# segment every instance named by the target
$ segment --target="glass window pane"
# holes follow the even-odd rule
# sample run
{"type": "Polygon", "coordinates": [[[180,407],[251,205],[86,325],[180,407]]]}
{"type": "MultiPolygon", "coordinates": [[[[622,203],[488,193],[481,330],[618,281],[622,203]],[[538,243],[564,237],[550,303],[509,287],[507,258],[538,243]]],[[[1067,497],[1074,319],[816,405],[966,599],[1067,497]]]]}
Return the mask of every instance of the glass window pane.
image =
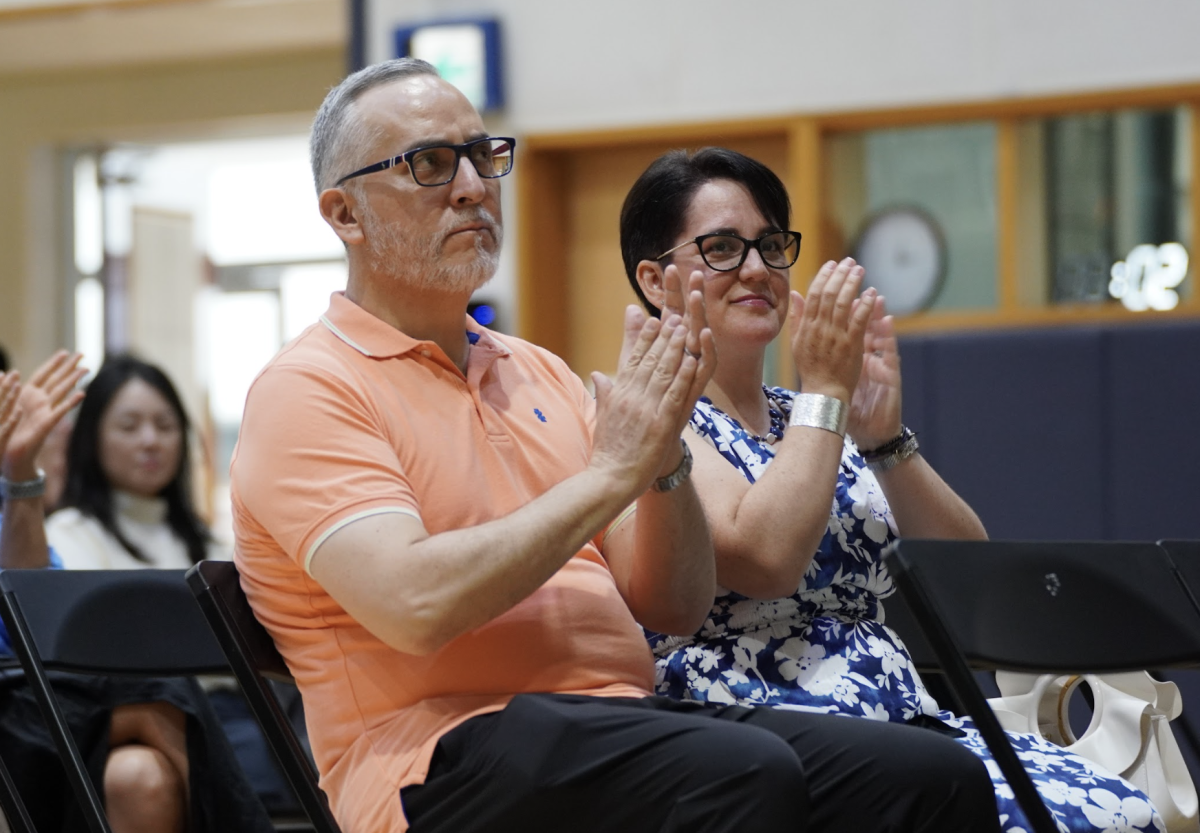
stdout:
{"type": "Polygon", "coordinates": [[[75,327],[74,348],[83,355],[82,365],[94,374],[101,366],[104,356],[104,291],[100,279],[93,277],[84,277],[76,284],[74,305],[75,311],[75,327]]]}
{"type": "MultiPolygon", "coordinates": [[[[1047,266],[1047,286],[1043,298],[1056,303],[1112,303],[1113,264],[1126,260],[1136,247],[1179,243],[1190,247],[1190,152],[1189,119],[1185,107],[1167,110],[1135,110],[1079,114],[1043,120],[1023,132],[1022,155],[1037,155],[1030,142],[1042,142],[1045,239],[1043,250],[1047,266]]],[[[1133,291],[1140,291],[1140,274],[1129,283],[1133,291]]],[[[1036,165],[1029,172],[1036,178],[1036,165]]]]}
{"type": "Polygon", "coordinates": [[[1106,114],[1085,114],[1049,120],[1046,127],[1048,222],[1052,283],[1051,296],[1054,301],[1102,301],[1107,295],[1107,266],[1112,262],[1115,251],[1113,212],[1113,118],[1106,114]]]}
{"type": "Polygon", "coordinates": [[[854,253],[867,269],[867,283],[891,298],[892,311],[987,309],[996,305],[996,126],[990,122],[870,131],[833,137],[830,141],[827,189],[836,255],[854,253]]]}
{"type": "Polygon", "coordinates": [[[86,152],[77,158],[74,169],[74,258],[77,271],[82,275],[96,275],[103,266],[103,229],[102,200],[96,156],[86,152]]]}

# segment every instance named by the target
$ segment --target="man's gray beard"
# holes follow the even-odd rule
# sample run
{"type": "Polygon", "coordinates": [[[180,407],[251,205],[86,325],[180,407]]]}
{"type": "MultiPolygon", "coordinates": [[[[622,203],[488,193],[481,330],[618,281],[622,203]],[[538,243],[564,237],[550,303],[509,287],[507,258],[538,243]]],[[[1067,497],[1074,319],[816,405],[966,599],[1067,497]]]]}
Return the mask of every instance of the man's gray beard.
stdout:
{"type": "Polygon", "coordinates": [[[485,244],[485,233],[478,233],[475,238],[475,258],[467,263],[449,265],[444,263],[439,248],[443,235],[435,233],[422,239],[407,238],[396,225],[381,223],[372,211],[365,212],[362,219],[367,238],[367,258],[373,272],[387,274],[415,290],[465,294],[472,293],[487,283],[496,273],[504,229],[486,209],[478,206],[457,217],[459,223],[481,221],[488,222],[495,235],[495,246],[489,251],[485,244]]]}

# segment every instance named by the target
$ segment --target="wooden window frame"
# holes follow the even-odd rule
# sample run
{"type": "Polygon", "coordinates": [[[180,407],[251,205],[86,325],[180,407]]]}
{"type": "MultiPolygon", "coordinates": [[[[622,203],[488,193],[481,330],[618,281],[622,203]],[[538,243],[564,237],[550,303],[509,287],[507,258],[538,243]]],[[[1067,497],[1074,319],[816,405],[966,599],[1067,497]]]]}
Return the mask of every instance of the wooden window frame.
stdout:
{"type": "MultiPolygon", "coordinates": [[[[1192,248],[1200,245],[1200,83],[992,101],[654,126],[599,131],[535,134],[522,137],[518,173],[517,333],[569,359],[566,199],[564,164],[572,153],[654,143],[694,147],[740,138],[784,140],[788,161],[787,185],[793,204],[794,226],[804,234],[804,244],[792,275],[793,286],[802,292],[828,254],[824,218],[823,169],[827,158],[826,139],[840,134],[892,128],[932,126],[974,121],[993,122],[997,127],[996,163],[997,191],[997,305],[987,310],[925,312],[897,319],[897,329],[901,334],[1200,318],[1200,269],[1192,269],[1192,290],[1173,311],[1134,313],[1116,304],[1063,304],[1032,306],[1021,303],[1018,287],[1019,206],[1018,127],[1024,120],[1100,111],[1187,107],[1190,119],[1192,182],[1190,195],[1192,248]]],[[[781,338],[776,375],[782,384],[795,377],[789,351],[781,338]]]]}

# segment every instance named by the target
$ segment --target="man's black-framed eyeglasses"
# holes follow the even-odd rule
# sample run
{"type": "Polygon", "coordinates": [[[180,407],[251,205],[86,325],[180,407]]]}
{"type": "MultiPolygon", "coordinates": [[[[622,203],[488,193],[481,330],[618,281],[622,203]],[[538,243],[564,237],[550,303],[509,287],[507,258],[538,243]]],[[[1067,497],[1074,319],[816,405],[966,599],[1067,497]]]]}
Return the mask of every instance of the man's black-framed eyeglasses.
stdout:
{"type": "Polygon", "coordinates": [[[733,271],[741,267],[751,249],[757,249],[764,263],[769,267],[783,269],[790,267],[797,261],[800,249],[801,233],[793,231],[775,231],[750,240],[728,232],[701,235],[678,245],[655,258],[659,260],[690,244],[696,244],[705,263],[713,270],[721,272],[733,271]]]}
{"type": "Polygon", "coordinates": [[[415,182],[419,185],[430,187],[443,185],[452,181],[457,173],[460,158],[464,156],[469,159],[481,178],[499,178],[511,172],[513,165],[513,156],[516,140],[510,137],[486,137],[455,145],[446,145],[417,148],[383,161],[366,166],[339,179],[335,185],[339,186],[350,179],[376,172],[390,169],[402,163],[406,164],[415,182]]]}

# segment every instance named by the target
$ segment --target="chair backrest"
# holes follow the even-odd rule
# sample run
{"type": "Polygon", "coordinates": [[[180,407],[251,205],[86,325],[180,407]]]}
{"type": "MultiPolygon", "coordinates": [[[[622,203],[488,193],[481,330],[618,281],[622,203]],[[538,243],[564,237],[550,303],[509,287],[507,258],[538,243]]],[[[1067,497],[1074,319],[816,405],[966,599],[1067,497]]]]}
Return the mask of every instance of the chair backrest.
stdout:
{"type": "MultiPolygon", "coordinates": [[[[1200,780],[1200,672],[1193,670],[1168,672],[1162,676],[1178,686],[1183,703],[1182,714],[1171,723],[1175,733],[1183,742],[1183,754],[1194,780],[1200,780]]],[[[1174,563],[1180,580],[1200,613],[1200,540],[1162,540],[1157,543],[1174,563]]]]}
{"type": "Polygon", "coordinates": [[[252,712],[259,723],[278,762],[315,829],[320,833],[340,833],[325,796],[318,786],[318,778],[283,709],[267,682],[268,678],[291,682],[291,674],[268,632],[256,618],[242,589],[236,566],[230,562],[205,561],[198,564],[187,572],[187,582],[238,680],[252,712]]]}
{"type": "Polygon", "coordinates": [[[976,668],[1068,673],[1111,672],[1157,668],[1194,666],[1200,658],[1200,616],[1163,551],[1153,543],[1006,542],[908,541],[900,541],[888,555],[889,568],[895,578],[899,569],[917,575],[969,662],[976,668]]]}
{"type": "Polygon", "coordinates": [[[1200,616],[1163,551],[1154,544],[913,541],[899,541],[885,552],[885,563],[926,636],[959,699],[970,714],[1036,833],[1056,833],[1058,828],[973,678],[967,659],[979,667],[1039,672],[1094,672],[1125,671],[1176,665],[1195,665],[1200,658],[1200,616]]]}
{"type": "Polygon", "coordinates": [[[32,569],[0,571],[0,591],[15,600],[44,666],[71,671],[149,676],[178,676],[205,673],[228,673],[228,664],[204,618],[192,600],[182,570],[69,571],[32,569]]]}
{"type": "Polygon", "coordinates": [[[1186,591],[1196,607],[1200,612],[1200,540],[1163,540],[1158,542],[1158,546],[1164,550],[1176,569],[1186,591]]]}
{"type": "Polygon", "coordinates": [[[957,713],[963,713],[964,709],[953,690],[948,684],[935,652],[913,614],[903,593],[895,592],[881,601],[882,621],[899,636],[927,691],[943,709],[949,709],[957,713]]]}
{"type": "Polygon", "coordinates": [[[228,665],[204,619],[189,596],[183,570],[71,571],[38,569],[0,571],[0,609],[14,652],[19,659],[89,828],[96,833],[111,833],[104,807],[47,676],[47,667],[92,674],[125,674],[161,677],[228,671],[228,665]]]}

